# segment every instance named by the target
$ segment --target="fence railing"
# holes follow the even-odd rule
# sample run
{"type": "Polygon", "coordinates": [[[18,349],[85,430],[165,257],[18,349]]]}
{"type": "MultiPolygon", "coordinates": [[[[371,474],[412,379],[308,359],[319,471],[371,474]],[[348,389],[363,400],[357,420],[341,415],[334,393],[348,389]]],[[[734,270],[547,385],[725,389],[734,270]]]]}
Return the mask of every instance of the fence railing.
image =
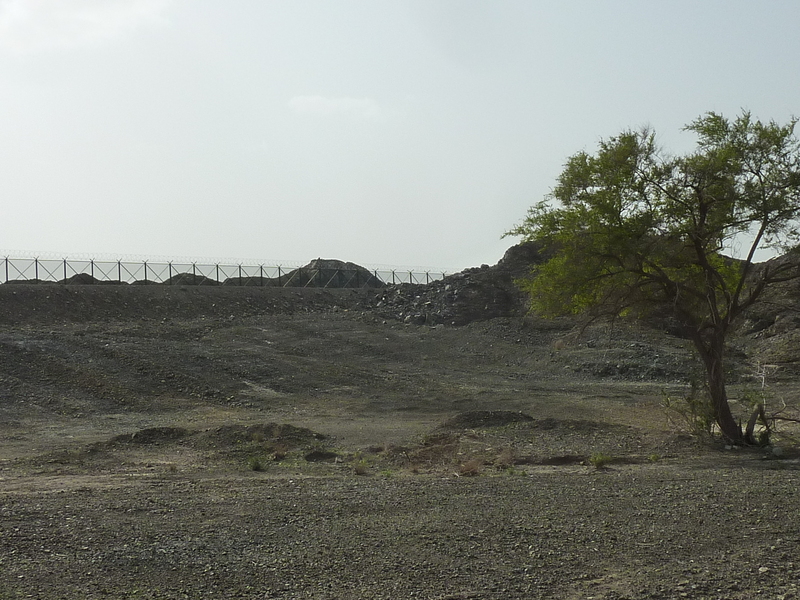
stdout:
{"type": "Polygon", "coordinates": [[[205,285],[340,288],[371,288],[403,283],[424,284],[444,278],[448,273],[442,272],[392,268],[373,269],[336,266],[329,264],[292,268],[279,265],[251,264],[234,264],[182,261],[91,260],[2,257],[0,261],[0,283],[124,284],[205,285]]]}

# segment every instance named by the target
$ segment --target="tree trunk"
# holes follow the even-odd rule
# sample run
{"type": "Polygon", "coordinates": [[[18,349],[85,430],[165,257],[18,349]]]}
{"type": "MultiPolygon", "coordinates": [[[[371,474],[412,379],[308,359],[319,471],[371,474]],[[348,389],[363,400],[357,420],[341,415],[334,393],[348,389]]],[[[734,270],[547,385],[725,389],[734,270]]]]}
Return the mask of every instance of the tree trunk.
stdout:
{"type": "Polygon", "coordinates": [[[724,334],[718,334],[706,344],[696,343],[698,347],[706,369],[708,387],[715,420],[724,438],[732,443],[741,443],[745,441],[741,426],[737,423],[732,414],[727,396],[724,366],[724,334]]]}
{"type": "Polygon", "coordinates": [[[759,418],[766,429],[766,433],[768,436],[770,432],[768,422],[765,413],[763,402],[757,404],[750,417],[744,432],[744,439],[747,444],[755,445],[757,442],[754,435],[755,426],[759,418]]]}

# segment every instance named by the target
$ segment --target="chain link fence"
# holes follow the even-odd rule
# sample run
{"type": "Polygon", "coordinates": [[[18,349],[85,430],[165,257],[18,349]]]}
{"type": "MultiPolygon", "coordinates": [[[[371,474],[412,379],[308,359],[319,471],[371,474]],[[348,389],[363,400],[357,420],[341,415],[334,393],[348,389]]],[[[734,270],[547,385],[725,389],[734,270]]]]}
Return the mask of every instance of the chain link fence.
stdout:
{"type": "Polygon", "coordinates": [[[348,263],[324,260],[312,261],[308,266],[295,268],[260,264],[226,264],[213,262],[129,260],[91,260],[6,257],[0,259],[0,283],[118,284],[209,285],[270,287],[363,288],[373,288],[399,283],[424,284],[444,278],[447,272],[393,268],[369,269],[348,263]]]}

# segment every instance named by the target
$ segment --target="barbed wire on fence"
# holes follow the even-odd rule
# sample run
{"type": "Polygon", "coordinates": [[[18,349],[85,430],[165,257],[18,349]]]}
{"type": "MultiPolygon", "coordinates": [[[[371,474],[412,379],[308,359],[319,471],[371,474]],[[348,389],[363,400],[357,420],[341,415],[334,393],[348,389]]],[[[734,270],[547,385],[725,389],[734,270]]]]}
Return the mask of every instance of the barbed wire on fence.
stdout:
{"type": "MultiPolygon", "coordinates": [[[[37,258],[41,260],[74,261],[116,262],[121,261],[127,263],[166,263],[170,262],[188,264],[196,263],[201,264],[227,264],[236,265],[240,264],[255,265],[266,264],[292,268],[303,266],[303,262],[295,260],[271,258],[263,259],[248,257],[216,256],[197,256],[155,255],[111,253],[97,253],[58,251],[43,251],[28,249],[6,249],[0,248],[0,258],[10,258],[16,260],[33,260],[37,258]]],[[[433,268],[421,270],[439,271],[433,268]]],[[[401,269],[406,267],[396,267],[401,269]]]]}
{"type": "Polygon", "coordinates": [[[20,257],[5,256],[0,259],[0,283],[126,284],[203,285],[342,288],[372,288],[392,284],[426,284],[447,276],[447,271],[419,270],[400,268],[368,268],[339,261],[318,259],[305,266],[298,266],[196,261],[189,259],[144,260],[52,258],[36,256],[20,257]]]}

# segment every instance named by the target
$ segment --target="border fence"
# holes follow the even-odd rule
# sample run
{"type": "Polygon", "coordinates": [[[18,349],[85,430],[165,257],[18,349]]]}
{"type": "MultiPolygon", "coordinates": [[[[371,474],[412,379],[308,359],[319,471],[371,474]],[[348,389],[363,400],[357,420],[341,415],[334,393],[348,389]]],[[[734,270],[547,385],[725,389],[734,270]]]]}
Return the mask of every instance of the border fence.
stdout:
{"type": "Polygon", "coordinates": [[[446,272],[391,268],[369,269],[348,263],[323,259],[312,261],[308,266],[292,268],[277,265],[207,262],[197,262],[182,260],[92,260],[33,258],[18,258],[6,256],[0,259],[0,283],[120,284],[205,285],[272,287],[363,288],[373,288],[402,283],[425,284],[446,277],[446,272]]]}

